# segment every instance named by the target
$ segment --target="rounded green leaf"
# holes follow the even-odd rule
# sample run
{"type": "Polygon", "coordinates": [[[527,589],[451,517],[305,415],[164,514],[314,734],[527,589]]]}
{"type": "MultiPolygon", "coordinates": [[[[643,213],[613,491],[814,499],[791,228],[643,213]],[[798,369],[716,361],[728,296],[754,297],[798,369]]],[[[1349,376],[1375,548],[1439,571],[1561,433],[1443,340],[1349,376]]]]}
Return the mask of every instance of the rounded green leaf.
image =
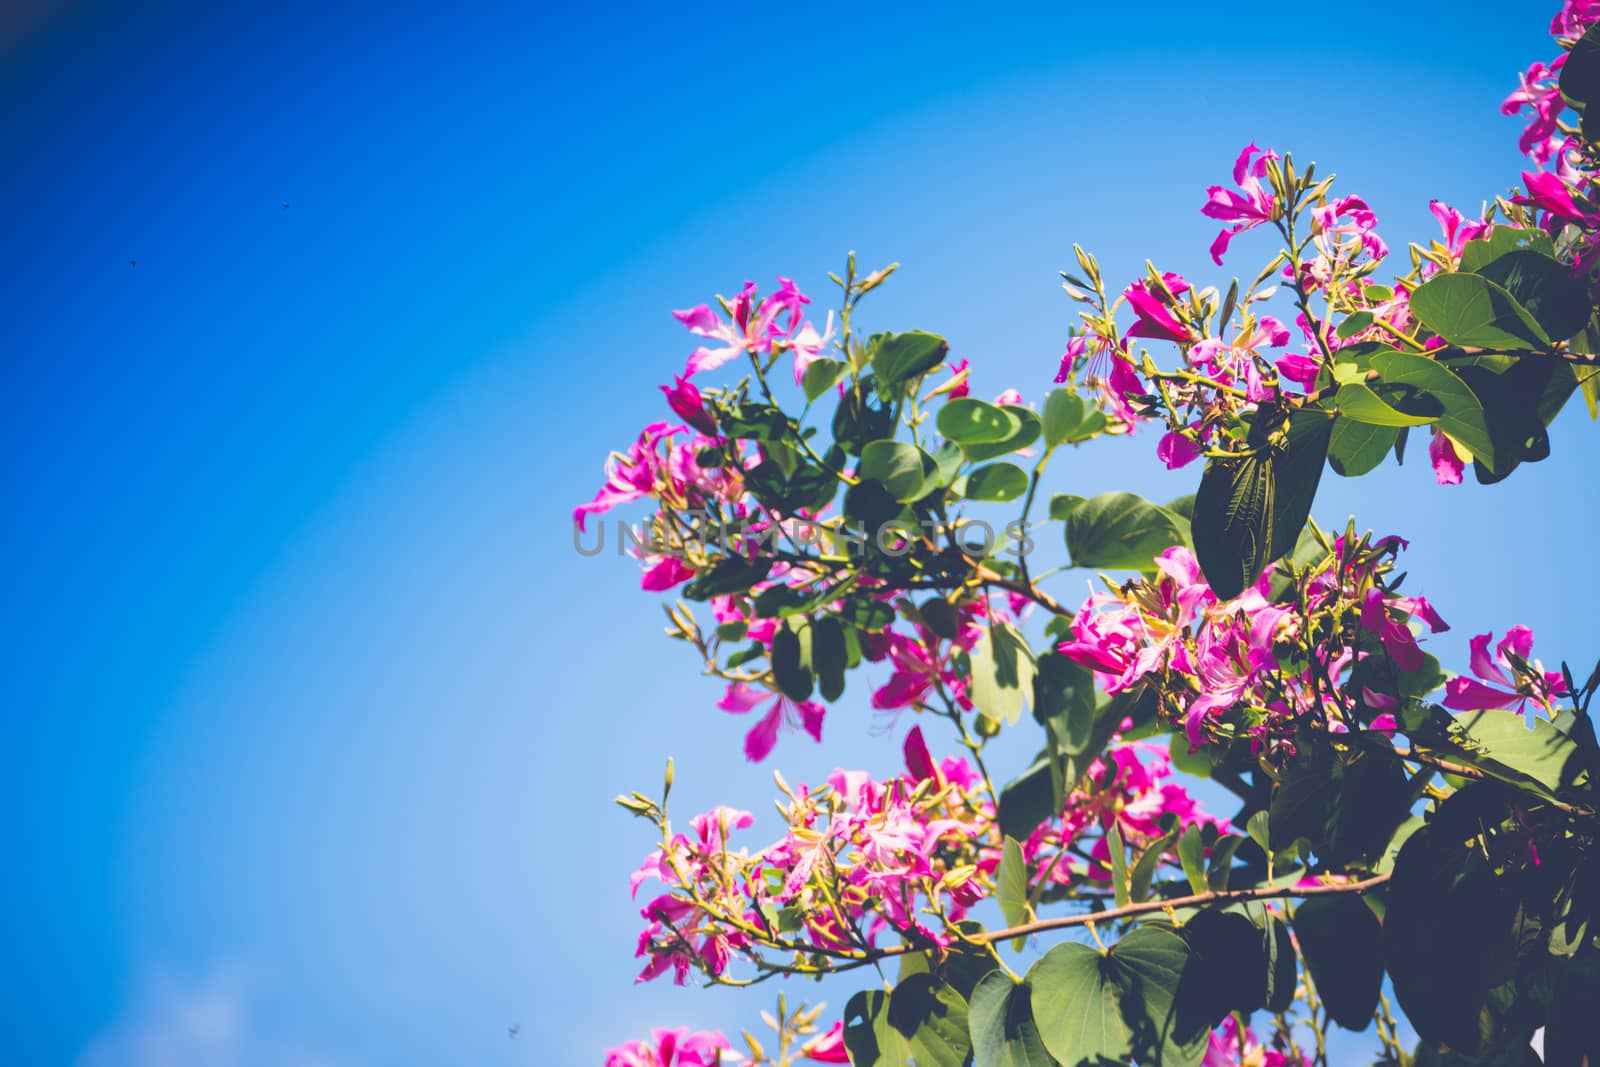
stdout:
{"type": "Polygon", "coordinates": [[[1000,442],[1016,433],[1020,425],[1019,420],[1004,408],[974,398],[964,397],[949,401],[940,409],[936,421],[939,432],[948,440],[962,445],[1000,442]]]}
{"type": "Polygon", "coordinates": [[[1211,460],[1207,463],[1196,498],[1192,532],[1196,557],[1209,584],[1220,599],[1227,600],[1237,596],[1256,579],[1271,559],[1272,530],[1270,521],[1274,511],[1276,480],[1272,466],[1264,457],[1248,456],[1237,458],[1211,460]]]}
{"type": "Polygon", "coordinates": [[[1329,896],[1306,899],[1295,908],[1291,922],[1318,994],[1333,1020],[1346,1029],[1362,1031],[1370,1025],[1378,1002],[1384,970],[1382,951],[1382,930],[1376,916],[1363,900],[1354,896],[1329,896]]]}
{"type": "Polygon", "coordinates": [[[976,463],[998,458],[1029,446],[1042,435],[1041,419],[1032,411],[1019,405],[1012,405],[1002,408],[1008,415],[1017,420],[1017,428],[1004,439],[995,442],[973,443],[962,446],[967,458],[976,463]]]}
{"type": "Polygon", "coordinates": [[[844,691],[847,654],[843,628],[837,617],[824,616],[815,620],[810,627],[812,638],[811,660],[821,696],[828,701],[836,701],[844,691]]]}
{"type": "Polygon", "coordinates": [[[1032,651],[1025,638],[1009,623],[996,623],[984,632],[971,652],[971,680],[969,694],[978,711],[991,719],[1014,722],[1019,718],[1026,699],[1033,694],[1036,665],[1032,651]]]}
{"type": "Polygon", "coordinates": [[[1108,977],[1109,963],[1094,947],[1066,941],[1053,947],[1027,973],[1032,1013],[1044,1047],[1058,1061],[1068,1067],[1097,1067],[1128,1062],[1130,1042],[1114,990],[1108,977]]]}
{"type": "Polygon", "coordinates": [[[774,679],[783,693],[795,701],[805,701],[810,697],[813,686],[813,674],[810,667],[811,649],[811,633],[809,627],[797,632],[786,622],[774,634],[771,657],[774,679]]]}
{"type": "Polygon", "coordinates": [[[999,462],[978,469],[969,475],[966,484],[965,496],[970,500],[1003,502],[1020,498],[1028,489],[1029,477],[1020,467],[1008,462],[999,462]]]}
{"type": "Polygon", "coordinates": [[[932,457],[913,445],[891,440],[880,440],[868,443],[862,451],[858,472],[861,477],[879,482],[896,501],[906,502],[918,499],[923,495],[928,482],[937,476],[938,466],[932,457]]]}
{"type": "Polygon", "coordinates": [[[1188,524],[1179,516],[1132,493],[1112,492],[1094,497],[1073,508],[1066,518],[1066,543],[1075,566],[1149,571],[1154,569],[1154,557],[1167,548],[1188,541],[1188,524]]]}
{"type": "Polygon", "coordinates": [[[943,361],[949,346],[943,337],[921,331],[910,331],[905,333],[881,335],[875,342],[871,363],[881,385],[894,386],[924,374],[943,361]]]}
{"type": "Polygon", "coordinates": [[[1414,388],[1437,401],[1443,409],[1438,418],[1439,428],[1461,443],[1492,470],[1494,466],[1494,448],[1483,405],[1461,377],[1439,362],[1428,357],[1396,351],[1384,351],[1373,356],[1372,365],[1386,385],[1414,388]]]}
{"type": "Polygon", "coordinates": [[[1363,382],[1348,382],[1340,386],[1333,401],[1339,416],[1376,426],[1397,427],[1428,425],[1435,421],[1435,417],[1410,415],[1389,405],[1363,382]]]}
{"type": "Polygon", "coordinates": [[[1054,447],[1071,439],[1084,421],[1085,404],[1081,397],[1064,389],[1056,389],[1050,393],[1046,400],[1042,420],[1045,442],[1047,446],[1054,447]]]}
{"type": "Polygon", "coordinates": [[[1032,1014],[1031,991],[1025,982],[1020,984],[997,969],[984,977],[974,989],[969,1006],[969,1019],[975,1067],[1051,1067],[1056,1061],[1047,1053],[1032,1014]]]}
{"type": "Polygon", "coordinates": [[[1529,313],[1504,288],[1484,277],[1456,272],[1437,274],[1415,290],[1410,301],[1411,311],[1423,324],[1451,344],[1476,347],[1528,350],[1550,347],[1550,339],[1529,313]]]}
{"type": "Polygon", "coordinates": [[[953,988],[926,973],[911,974],[889,994],[877,989],[858,993],[848,1002],[844,1018],[844,1042],[854,1067],[901,1067],[913,1061],[921,1067],[964,1067],[972,1046],[967,1004],[953,988]]]}

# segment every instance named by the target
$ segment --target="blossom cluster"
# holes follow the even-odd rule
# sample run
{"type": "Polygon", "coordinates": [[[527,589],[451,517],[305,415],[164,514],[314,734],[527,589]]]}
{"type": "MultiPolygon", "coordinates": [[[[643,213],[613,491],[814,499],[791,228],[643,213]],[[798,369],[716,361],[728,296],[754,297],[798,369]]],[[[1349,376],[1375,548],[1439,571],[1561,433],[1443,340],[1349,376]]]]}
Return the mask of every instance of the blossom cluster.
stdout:
{"type": "Polygon", "coordinates": [[[993,808],[979,775],[960,757],[934,763],[916,730],[907,743],[908,772],[880,782],[863,772],[835,771],[824,787],[789,790],[781,810],[788,826],[782,839],[757,852],[730,847],[729,836],[754,824],[752,814],[723,807],[691,819],[692,834],[675,834],[646,859],[630,881],[635,894],[644,881],[657,878],[670,888],[641,909],[647,924],[639,938],[638,955],[647,960],[640,981],[671,971],[680,984],[694,968],[717,979],[736,957],[768,967],[803,968],[807,953],[849,959],[872,949],[886,932],[932,948],[950,944],[950,929],[989,890],[978,874],[985,848],[992,849],[993,808]],[[792,964],[774,964],[762,952],[795,955],[792,964]]]}
{"type": "MultiPolygon", "coordinates": [[[[1269,568],[1256,583],[1231,601],[1218,602],[1188,547],[1176,546],[1160,554],[1156,576],[1089,596],[1073,620],[1069,637],[1058,651],[1096,672],[1108,693],[1154,684],[1161,691],[1164,712],[1183,727],[1194,750],[1222,736],[1248,735],[1255,746],[1289,753],[1295,725],[1310,716],[1337,730],[1351,728],[1355,704],[1340,683],[1361,654],[1354,633],[1369,632],[1402,672],[1421,669],[1424,655],[1409,624],[1414,618],[1436,633],[1449,628],[1425,597],[1399,596],[1382,579],[1404,542],[1396,537],[1370,541],[1339,537],[1324,560],[1302,578],[1293,598],[1277,599],[1272,591],[1283,567],[1269,568]]],[[[1363,708],[1385,717],[1368,721],[1375,728],[1393,728],[1398,694],[1367,690],[1360,695],[1363,708]]]]}

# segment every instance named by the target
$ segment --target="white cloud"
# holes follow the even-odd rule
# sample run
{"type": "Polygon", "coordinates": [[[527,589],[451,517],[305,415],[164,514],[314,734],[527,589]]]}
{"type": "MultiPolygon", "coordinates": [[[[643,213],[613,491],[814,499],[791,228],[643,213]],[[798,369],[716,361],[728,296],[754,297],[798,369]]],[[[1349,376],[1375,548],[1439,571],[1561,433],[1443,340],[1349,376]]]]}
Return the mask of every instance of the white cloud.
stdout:
{"type": "Polygon", "coordinates": [[[250,985],[243,973],[235,969],[217,969],[200,981],[184,981],[167,969],[151,969],[146,973],[118,1019],[91,1040],[80,1053],[75,1067],[335,1067],[332,1060],[307,1051],[287,1048],[261,1038],[250,1031],[249,1003],[250,985]]]}

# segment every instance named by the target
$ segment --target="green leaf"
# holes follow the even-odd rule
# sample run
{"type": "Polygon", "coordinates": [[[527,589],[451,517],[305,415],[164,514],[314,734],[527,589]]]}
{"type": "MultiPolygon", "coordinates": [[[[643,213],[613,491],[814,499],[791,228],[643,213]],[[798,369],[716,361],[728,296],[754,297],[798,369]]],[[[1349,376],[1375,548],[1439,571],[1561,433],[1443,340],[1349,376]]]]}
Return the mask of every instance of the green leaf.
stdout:
{"type": "MultiPolygon", "coordinates": [[[[1576,42],[1568,55],[1560,77],[1559,86],[1561,92],[1570,99],[1585,105],[1593,104],[1600,99],[1600,24],[1593,26],[1576,42]]],[[[1585,119],[1589,115],[1585,107],[1585,119]]]]}
{"type": "Polygon", "coordinates": [[[921,1067],[963,1067],[971,1050],[968,1005],[953,988],[925,972],[907,977],[889,995],[878,989],[857,993],[847,1004],[844,1019],[844,1042],[854,1067],[903,1067],[913,1061],[921,1067]]]}
{"type": "Polygon", "coordinates": [[[972,398],[966,397],[951,400],[940,409],[936,421],[939,431],[947,440],[962,445],[992,443],[1003,441],[1018,431],[1021,422],[1005,408],[972,398]]]}
{"type": "Polygon", "coordinates": [[[1285,446],[1270,457],[1270,463],[1274,471],[1275,489],[1269,544],[1270,560],[1276,560],[1294,550],[1306,525],[1325,464],[1334,418],[1324,410],[1312,406],[1294,412],[1288,423],[1285,446]]]}
{"type": "Polygon", "coordinates": [[[720,560],[699,574],[685,588],[685,596],[690,600],[704,601],[716,596],[746,592],[755,584],[765,579],[775,562],[769,557],[761,557],[753,560],[735,556],[720,560]]]}
{"type": "Polygon", "coordinates": [[[1055,761],[1049,752],[1039,757],[1015,779],[1002,788],[999,800],[997,820],[1004,835],[1025,840],[1034,830],[1058,811],[1052,777],[1055,761]]]}
{"type": "Polygon", "coordinates": [[[845,675],[847,655],[843,627],[835,616],[824,616],[815,620],[811,625],[812,641],[811,662],[816,675],[820,693],[824,700],[835,701],[842,695],[845,685],[845,675]]]}
{"type": "Polygon", "coordinates": [[[1030,477],[1019,467],[1009,462],[998,462],[978,469],[969,475],[964,496],[971,500],[1004,502],[1020,498],[1027,490],[1030,477]]]}
{"type": "Polygon", "coordinates": [[[1227,889],[1232,872],[1233,861],[1238,848],[1246,838],[1236,835],[1223,835],[1213,844],[1207,867],[1207,887],[1213,891],[1222,891],[1227,889]]]}
{"type": "MultiPolygon", "coordinates": [[[[1473,764],[1495,773],[1497,777],[1519,784],[1531,781],[1552,792],[1559,788],[1568,765],[1578,754],[1578,744],[1547,720],[1535,718],[1531,729],[1525,725],[1522,714],[1516,712],[1488,709],[1459,713],[1453,721],[1464,733],[1470,747],[1465,753],[1473,764]]],[[[1576,773],[1578,764],[1573,762],[1572,771],[1576,773]]]]}
{"type": "Polygon", "coordinates": [[[1047,397],[1042,418],[1043,432],[1046,445],[1052,448],[1070,440],[1083,422],[1085,405],[1081,397],[1064,389],[1055,389],[1047,397]]]}
{"type": "Polygon", "coordinates": [[[1066,518],[1066,543],[1075,566],[1152,571],[1154,557],[1167,548],[1187,542],[1187,523],[1179,516],[1132,493],[1112,492],[1096,496],[1075,507],[1066,518]]]}
{"type": "Polygon", "coordinates": [[[919,448],[907,443],[890,440],[881,440],[868,443],[862,451],[859,472],[860,477],[878,481],[896,501],[906,502],[918,499],[924,494],[927,482],[936,476],[938,468],[934,460],[919,448]]]}
{"type": "Polygon", "coordinates": [[[1357,895],[1340,895],[1307,898],[1294,909],[1293,929],[1319,995],[1332,1019],[1344,1028],[1359,1031],[1370,1026],[1378,1001],[1384,970],[1382,951],[1382,928],[1370,907],[1357,895]]]}
{"type": "Polygon", "coordinates": [[[943,361],[948,349],[948,344],[943,337],[921,331],[911,331],[906,333],[881,335],[875,342],[872,357],[872,365],[879,382],[888,386],[896,386],[923,375],[943,361]]]}
{"type": "Polygon", "coordinates": [[[894,432],[894,424],[891,412],[871,404],[870,399],[871,376],[861,381],[859,389],[847,390],[836,408],[831,424],[831,430],[834,441],[849,454],[859,456],[867,443],[888,437],[894,432]]]}
{"type": "Polygon", "coordinates": [[[1056,494],[1051,497],[1049,508],[1051,518],[1060,521],[1064,521],[1068,519],[1074,510],[1086,502],[1086,498],[1070,494],[1056,494]]]}
{"type": "Polygon", "coordinates": [[[1055,1059],[1068,1067],[1108,1067],[1129,1062],[1130,1038],[1109,975],[1108,961],[1091,946],[1065,941],[1052,947],[1027,973],[1032,1013],[1044,1046],[1055,1059]]]}
{"type": "Polygon", "coordinates": [[[1207,1028],[1231,1011],[1250,1013],[1266,1006],[1269,970],[1262,931],[1244,915],[1207,908],[1198,912],[1184,924],[1181,933],[1191,952],[1180,989],[1180,998],[1186,1011],[1202,1019],[1207,1028]]]}
{"type": "Polygon", "coordinates": [[[774,680],[785,695],[798,702],[809,699],[813,686],[813,673],[810,667],[811,651],[811,629],[805,626],[798,632],[786,621],[774,634],[771,657],[774,680]]]}
{"type": "Polygon", "coordinates": [[[1027,865],[1019,843],[1014,838],[1006,837],[1003,844],[1001,860],[995,872],[995,898],[1008,927],[1015,927],[1027,922],[1031,917],[1028,899],[1027,865]]]}
{"type": "Polygon", "coordinates": [[[1180,863],[1193,892],[1197,894],[1207,892],[1207,884],[1204,865],[1204,845],[1198,825],[1190,825],[1178,839],[1178,850],[1180,863]]]}
{"type": "Polygon", "coordinates": [[[1411,312],[1427,327],[1450,343],[1463,346],[1523,350],[1548,348],[1551,340],[1529,313],[1504,288],[1484,277],[1456,272],[1438,274],[1417,288],[1410,300],[1411,312]]]}
{"type": "Polygon", "coordinates": [[[1377,426],[1342,417],[1335,420],[1329,447],[1329,464],[1336,473],[1345,477],[1354,477],[1366,474],[1378,467],[1395,445],[1399,432],[1397,428],[1377,426]]]}
{"type": "Polygon", "coordinates": [[[971,652],[971,699],[980,712],[991,719],[1014,723],[1020,716],[1026,699],[1033,691],[1036,666],[1032,651],[1023,636],[1010,623],[996,623],[983,633],[971,652]]]}
{"type": "Polygon", "coordinates": [[[1034,686],[1033,710],[1035,719],[1042,723],[1051,720],[1064,750],[1072,755],[1082,754],[1090,747],[1096,715],[1094,678],[1091,671],[1053,650],[1038,657],[1034,686]]]}
{"type": "Polygon", "coordinates": [[[1340,387],[1333,401],[1339,414],[1345,418],[1377,426],[1392,427],[1427,425],[1435,421],[1433,417],[1409,415],[1386,404],[1371,388],[1360,382],[1347,382],[1340,387]]]}
{"type": "Polygon", "coordinates": [[[1126,848],[1118,828],[1114,823],[1106,834],[1110,863],[1111,882],[1116,903],[1120,907],[1128,905],[1131,901],[1128,879],[1126,848]]]}
{"type": "Polygon", "coordinates": [[[816,358],[806,369],[802,378],[802,387],[808,402],[813,402],[837,384],[849,366],[842,361],[826,358],[816,358]]]}
{"type": "Polygon", "coordinates": [[[1042,424],[1040,418],[1030,409],[1017,405],[1007,405],[1003,409],[1016,423],[1016,429],[1006,437],[996,442],[974,442],[962,446],[967,458],[974,463],[979,463],[1013,453],[1030,445],[1042,435],[1042,424]]]}
{"type": "Polygon", "coordinates": [[[1532,249],[1548,254],[1555,253],[1554,243],[1550,236],[1541,230],[1519,228],[1504,224],[1496,224],[1487,235],[1468,242],[1464,246],[1459,263],[1459,271],[1475,274],[1483,267],[1506,254],[1521,249],[1532,249]]]}
{"type": "Polygon", "coordinates": [[[1371,361],[1385,384],[1413,387],[1438,401],[1444,410],[1438,419],[1439,428],[1457,440],[1493,470],[1494,464],[1493,442],[1482,403],[1462,378],[1438,361],[1418,355],[1389,351],[1376,354],[1371,361]]]}
{"type": "Polygon", "coordinates": [[[1369,311],[1358,311],[1342,321],[1336,330],[1337,336],[1342,339],[1347,339],[1369,328],[1373,321],[1373,314],[1369,311]]]}
{"type": "Polygon", "coordinates": [[[1150,843],[1140,855],[1129,876],[1130,888],[1130,897],[1133,902],[1142,902],[1148,899],[1155,872],[1166,852],[1172,848],[1178,837],[1178,831],[1174,830],[1150,843]]]}
{"type": "Polygon", "coordinates": [[[1272,464],[1262,456],[1247,456],[1235,459],[1214,458],[1207,463],[1196,497],[1192,533],[1196,555],[1207,581],[1221,600],[1233,599],[1254,581],[1271,560],[1272,539],[1271,518],[1274,512],[1276,480],[1272,464]]]}
{"type": "Polygon", "coordinates": [[[1046,1050],[1033,1016],[1031,987],[1025,982],[1018,983],[1001,971],[995,970],[984,977],[973,991],[969,1008],[969,1019],[975,1064],[985,1067],[1050,1067],[1056,1063],[1046,1050]]]}
{"type": "Polygon", "coordinates": [[[1125,1025],[1129,1028],[1133,1059],[1137,1062],[1159,1063],[1164,1067],[1197,1067],[1205,1054],[1211,1020],[1195,1009],[1202,1007],[1180,1001],[1179,990],[1192,953],[1184,938],[1169,928],[1148,925],[1136,928],[1109,950],[1110,975],[1125,1025]]]}
{"type": "Polygon", "coordinates": [[[1541,252],[1525,249],[1508,253],[1483,266],[1477,273],[1503,287],[1532,317],[1550,338],[1558,341],[1567,340],[1584,329],[1594,309],[1590,296],[1590,284],[1586,274],[1575,274],[1572,268],[1541,252]]]}

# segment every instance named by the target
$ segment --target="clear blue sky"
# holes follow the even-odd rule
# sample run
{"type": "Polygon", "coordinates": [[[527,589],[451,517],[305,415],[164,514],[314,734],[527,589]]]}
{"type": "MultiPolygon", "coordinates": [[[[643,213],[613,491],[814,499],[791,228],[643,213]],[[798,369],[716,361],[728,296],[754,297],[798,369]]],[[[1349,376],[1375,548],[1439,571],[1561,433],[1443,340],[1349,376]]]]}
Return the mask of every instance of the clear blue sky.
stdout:
{"type": "MultiPolygon", "coordinates": [[[[666,312],[783,272],[821,298],[846,249],[906,268],[870,306],[873,326],[937,330],[973,363],[978,395],[1047,389],[1072,309],[1055,286],[1074,239],[1101,252],[1111,278],[1132,278],[1143,258],[1212,282],[1199,202],[1250,138],[1317,160],[1372,202],[1393,245],[1431,233],[1430,196],[1471,207],[1516,181],[1515,125],[1494,110],[1524,64],[1547,54],[1548,5],[1352,3],[1290,31],[1280,4],[1003,7],[863,6],[559,13],[529,5],[448,14],[388,5],[23,4],[0,16],[0,196],[4,615],[5,797],[0,1059],[21,1065],[220,1065],[597,1064],[601,1047],[660,1024],[753,1026],[763,998],[631,985],[636,918],[625,880],[649,843],[608,798],[657,781],[663,754],[676,752],[684,810],[721,801],[766,808],[769,769],[737,766],[741,724],[711,708],[717,692],[659,632],[661,618],[626,561],[574,557],[567,516],[598,484],[603,454],[664,413],[657,391],[690,347],[666,312]]],[[[1545,658],[1593,656],[1588,611],[1568,563],[1591,557],[1593,428],[1576,409],[1557,423],[1554,458],[1496,488],[1435,489],[1421,462],[1348,484],[1329,476],[1316,514],[1337,522],[1350,510],[1415,538],[1411,572],[1452,622],[1458,664],[1470,633],[1519,621],[1535,626],[1545,658]]],[[[870,718],[858,684],[829,720],[826,752],[787,737],[776,754],[791,780],[817,779],[838,763],[892,771],[899,736],[870,718]]],[[[1159,471],[1148,440],[1109,446],[1053,473],[1062,492],[1136,487],[1164,500],[1190,490],[1196,473],[1159,471]]]]}

